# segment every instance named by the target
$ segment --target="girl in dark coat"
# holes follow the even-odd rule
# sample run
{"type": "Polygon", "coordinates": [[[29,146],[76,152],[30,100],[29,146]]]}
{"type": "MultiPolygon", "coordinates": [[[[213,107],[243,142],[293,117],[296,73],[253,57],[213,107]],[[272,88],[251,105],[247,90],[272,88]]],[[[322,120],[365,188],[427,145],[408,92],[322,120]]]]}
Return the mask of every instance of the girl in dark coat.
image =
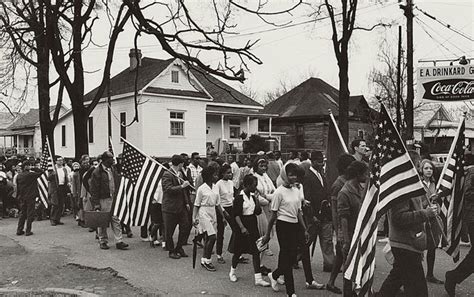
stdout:
{"type": "Polygon", "coordinates": [[[229,277],[232,282],[236,282],[237,278],[235,273],[241,254],[251,254],[252,256],[255,275],[255,285],[267,287],[271,284],[262,279],[262,275],[260,269],[260,256],[256,244],[256,242],[259,237],[259,232],[257,222],[257,215],[261,214],[262,210],[260,206],[259,201],[255,194],[257,186],[257,178],[252,175],[246,175],[243,180],[243,189],[233,202],[233,212],[236,224],[237,227],[233,231],[233,248],[234,254],[232,260],[232,264],[229,277]]]}

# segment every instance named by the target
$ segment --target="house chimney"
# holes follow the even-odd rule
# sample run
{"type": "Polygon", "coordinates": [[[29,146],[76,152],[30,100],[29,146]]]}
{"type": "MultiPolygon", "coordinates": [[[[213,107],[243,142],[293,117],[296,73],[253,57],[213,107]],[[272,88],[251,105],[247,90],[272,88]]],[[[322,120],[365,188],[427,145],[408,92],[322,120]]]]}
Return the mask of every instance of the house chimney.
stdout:
{"type": "Polygon", "coordinates": [[[141,51],[140,49],[131,48],[129,53],[130,61],[130,71],[136,70],[137,66],[141,66],[141,60],[142,56],[141,51]]]}

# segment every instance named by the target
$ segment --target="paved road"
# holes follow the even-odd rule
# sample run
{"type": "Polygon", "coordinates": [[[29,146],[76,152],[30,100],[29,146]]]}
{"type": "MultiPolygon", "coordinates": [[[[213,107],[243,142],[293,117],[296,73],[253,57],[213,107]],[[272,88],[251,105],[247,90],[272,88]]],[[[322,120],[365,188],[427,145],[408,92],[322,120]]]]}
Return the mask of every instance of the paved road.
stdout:
{"type": "MultiPolygon", "coordinates": [[[[198,266],[193,271],[191,258],[184,258],[177,260],[168,259],[166,252],[159,248],[152,248],[138,238],[139,228],[133,228],[135,237],[125,241],[130,244],[130,251],[118,251],[111,243],[111,249],[106,251],[99,249],[93,234],[77,226],[70,216],[63,219],[66,225],[51,227],[48,221],[34,222],[33,229],[34,235],[29,237],[15,235],[17,219],[0,219],[0,255],[0,264],[2,268],[0,274],[0,287],[8,287],[42,289],[52,286],[83,290],[100,294],[121,292],[127,295],[150,294],[156,295],[169,294],[174,296],[195,295],[264,296],[284,296],[284,289],[278,293],[272,292],[270,288],[254,287],[253,282],[252,264],[241,264],[236,271],[240,281],[232,284],[228,279],[231,254],[225,253],[226,264],[216,264],[218,272],[208,272],[198,266]],[[47,276],[32,273],[39,267],[44,271],[51,271],[47,276]],[[61,268],[59,275],[54,275],[55,268],[61,268]],[[49,281],[43,284],[43,278],[49,281]]],[[[379,288],[390,269],[382,254],[383,243],[377,247],[375,289],[379,288]]],[[[309,291],[304,288],[304,277],[302,269],[295,270],[296,289],[298,296],[338,296],[327,291],[309,291]]],[[[455,266],[450,258],[442,251],[437,251],[435,275],[444,280],[444,273],[455,266]]],[[[318,247],[312,261],[313,273],[317,281],[326,283],[330,274],[322,272],[321,254],[318,247]]],[[[474,296],[474,275],[458,286],[458,296],[474,296]]],[[[430,296],[446,296],[443,286],[429,284],[430,296]]],[[[264,258],[264,264],[272,268],[276,267],[277,255],[264,258]]],[[[271,249],[277,253],[278,247],[276,240],[272,240],[271,249]]],[[[192,246],[185,246],[186,252],[191,255],[192,246]]],[[[336,282],[337,286],[342,287],[341,275],[336,282]]],[[[462,247],[462,255],[466,254],[468,248],[462,247]]],[[[225,245],[230,234],[227,229],[225,245]]],[[[201,248],[198,252],[198,261],[202,252],[201,248]]]]}

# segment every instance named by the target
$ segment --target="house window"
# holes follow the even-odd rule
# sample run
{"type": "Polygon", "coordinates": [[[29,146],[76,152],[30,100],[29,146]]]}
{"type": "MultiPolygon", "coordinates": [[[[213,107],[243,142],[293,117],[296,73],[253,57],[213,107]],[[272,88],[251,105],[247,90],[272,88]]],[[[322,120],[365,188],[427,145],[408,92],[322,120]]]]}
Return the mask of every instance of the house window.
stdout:
{"type": "Polygon", "coordinates": [[[231,138],[235,139],[240,137],[241,132],[240,131],[240,120],[238,119],[229,119],[230,134],[230,138],[231,138]]]}
{"type": "Polygon", "coordinates": [[[29,146],[29,138],[28,136],[24,136],[23,139],[23,143],[24,141],[23,146],[24,148],[28,148],[29,146]]]}
{"type": "Polygon", "coordinates": [[[61,141],[62,147],[65,147],[66,145],[66,125],[62,125],[61,128],[61,141]]]}
{"type": "Polygon", "coordinates": [[[179,72],[175,70],[172,70],[171,73],[171,79],[172,83],[179,83],[179,72]]]}
{"type": "Polygon", "coordinates": [[[173,136],[184,136],[184,112],[172,111],[170,113],[170,135],[173,136]]]}
{"type": "Polygon", "coordinates": [[[93,143],[94,142],[93,125],[93,117],[89,117],[88,122],[88,141],[89,143],[93,143]]]}
{"type": "Polygon", "coordinates": [[[304,125],[302,124],[296,124],[296,136],[295,134],[296,146],[298,148],[304,148],[304,125]]]}
{"type": "Polygon", "coordinates": [[[358,130],[358,138],[360,139],[364,139],[364,131],[362,130],[358,130]]]}
{"type": "Polygon", "coordinates": [[[126,112],[121,112],[120,115],[120,137],[124,139],[126,139],[126,112]]]}

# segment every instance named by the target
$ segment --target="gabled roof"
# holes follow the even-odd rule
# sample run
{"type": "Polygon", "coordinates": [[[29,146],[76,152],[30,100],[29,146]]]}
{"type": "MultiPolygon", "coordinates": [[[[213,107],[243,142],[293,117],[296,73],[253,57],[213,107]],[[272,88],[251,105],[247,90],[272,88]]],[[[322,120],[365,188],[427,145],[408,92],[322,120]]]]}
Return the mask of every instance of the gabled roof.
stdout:
{"type": "MultiPolygon", "coordinates": [[[[9,130],[14,130],[28,128],[33,128],[39,121],[39,109],[31,109],[26,113],[24,114],[19,117],[10,125],[8,127],[9,130]]],[[[50,113],[54,111],[56,107],[57,106],[50,106],[50,113]]]]}
{"type": "MultiPolygon", "coordinates": [[[[319,78],[310,78],[264,107],[264,113],[280,114],[279,118],[299,118],[323,116],[327,116],[329,108],[335,116],[338,116],[339,110],[339,91],[319,78]]],[[[363,96],[350,96],[349,105],[350,116],[365,117],[367,112],[371,110],[363,96]]]]}
{"type": "MultiPolygon", "coordinates": [[[[175,60],[173,59],[163,60],[143,57],[142,60],[142,64],[138,72],[137,89],[141,90],[171,64],[175,60]]],[[[136,72],[132,70],[131,72],[128,67],[110,79],[110,95],[113,96],[135,92],[135,80],[136,72]]],[[[84,96],[84,102],[93,100],[98,90],[98,86],[84,96]]],[[[102,97],[105,97],[107,93],[105,91],[102,97]]]]}
{"type": "MultiPolygon", "coordinates": [[[[204,74],[196,70],[191,70],[191,72],[213,99],[212,103],[222,103],[254,106],[258,108],[262,107],[261,105],[233,88],[217,79],[210,74],[204,74]]],[[[137,89],[140,91],[168,67],[175,59],[162,60],[158,59],[143,57],[140,68],[138,72],[137,89]]],[[[110,86],[111,96],[132,93],[135,91],[135,78],[136,72],[127,68],[111,78],[110,86]]],[[[182,90],[149,87],[144,91],[157,94],[179,95],[189,97],[198,97],[209,98],[207,94],[200,92],[193,92],[182,90]]],[[[84,96],[84,102],[91,101],[97,92],[97,87],[84,96]]]]}
{"type": "Polygon", "coordinates": [[[0,129],[6,129],[8,126],[12,124],[16,117],[21,116],[21,114],[12,115],[11,113],[7,112],[0,112],[0,129]]]}
{"type": "Polygon", "coordinates": [[[452,117],[446,109],[442,104],[436,105],[429,104],[431,105],[423,106],[422,110],[418,111],[415,116],[414,127],[425,128],[433,125],[438,127],[439,125],[444,124],[452,123],[456,126],[452,117]]]}

